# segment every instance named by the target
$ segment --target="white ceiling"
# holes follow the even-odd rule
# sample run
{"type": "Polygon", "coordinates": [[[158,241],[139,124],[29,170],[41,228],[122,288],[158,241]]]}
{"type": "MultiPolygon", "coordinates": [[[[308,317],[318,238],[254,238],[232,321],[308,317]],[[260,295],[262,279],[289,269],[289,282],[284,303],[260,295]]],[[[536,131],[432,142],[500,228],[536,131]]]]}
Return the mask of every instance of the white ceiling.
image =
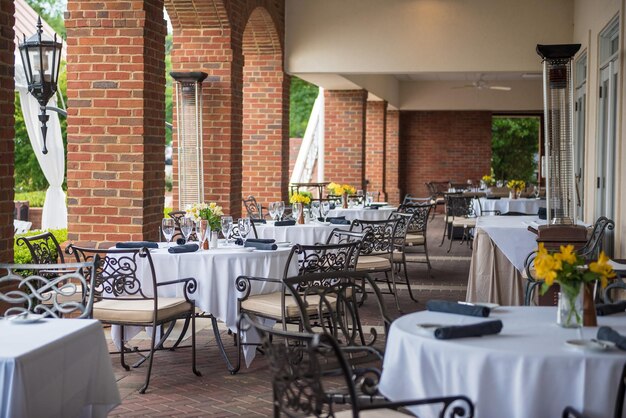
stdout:
{"type": "Polygon", "coordinates": [[[470,82],[477,81],[482,75],[482,79],[486,81],[511,81],[527,79],[540,79],[543,75],[540,73],[508,72],[486,72],[482,73],[478,72],[422,72],[418,73],[414,73],[394,74],[395,78],[400,81],[466,81],[470,82]]]}

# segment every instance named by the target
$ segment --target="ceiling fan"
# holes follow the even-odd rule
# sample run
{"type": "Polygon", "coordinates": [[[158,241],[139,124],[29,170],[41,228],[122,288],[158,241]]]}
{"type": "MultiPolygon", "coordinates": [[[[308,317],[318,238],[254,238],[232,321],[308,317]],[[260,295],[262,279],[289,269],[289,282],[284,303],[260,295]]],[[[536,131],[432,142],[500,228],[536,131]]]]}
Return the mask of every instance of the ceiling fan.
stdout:
{"type": "Polygon", "coordinates": [[[475,81],[470,84],[466,84],[462,86],[456,86],[451,88],[456,89],[474,88],[480,90],[487,89],[503,91],[510,91],[512,88],[508,86],[490,85],[489,82],[483,79],[482,73],[479,78],[475,81]]]}

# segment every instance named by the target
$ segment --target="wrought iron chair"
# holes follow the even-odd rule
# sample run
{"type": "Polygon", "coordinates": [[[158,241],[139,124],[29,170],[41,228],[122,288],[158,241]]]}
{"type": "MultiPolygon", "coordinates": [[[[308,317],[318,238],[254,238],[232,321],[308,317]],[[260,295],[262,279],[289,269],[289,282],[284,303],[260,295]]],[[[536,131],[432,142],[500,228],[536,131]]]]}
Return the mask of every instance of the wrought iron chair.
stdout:
{"type": "Polygon", "coordinates": [[[69,317],[86,318],[90,317],[93,303],[93,295],[91,291],[95,278],[94,265],[98,262],[97,258],[90,262],[80,263],[48,264],[0,264],[0,271],[7,271],[4,275],[0,277],[0,285],[7,285],[8,290],[0,294],[0,300],[14,306],[9,307],[5,313],[5,317],[20,317],[32,313],[54,318],[69,317]]]}
{"type": "MultiPolygon", "coordinates": [[[[125,361],[125,355],[124,326],[153,326],[151,342],[148,357],[148,369],[145,382],[139,392],[143,394],[149,385],[155,350],[163,344],[167,334],[157,343],[156,338],[156,327],[178,319],[190,320],[191,326],[192,369],[195,375],[201,376],[196,367],[195,331],[195,305],[193,300],[188,297],[197,290],[197,281],[193,278],[188,278],[161,282],[157,282],[154,265],[149,251],[145,248],[137,249],[94,249],[75,246],[70,244],[66,250],[69,254],[73,254],[77,261],[91,261],[96,263],[94,284],[90,291],[94,293],[93,318],[112,325],[119,325],[121,329],[121,348],[119,353],[121,364],[126,370],[131,370],[125,361]],[[160,287],[181,285],[184,297],[168,298],[155,295],[160,287]]],[[[187,327],[187,322],[178,340],[176,347],[184,335],[187,327]]]]}
{"type": "MultiPolygon", "coordinates": [[[[405,242],[409,248],[416,248],[423,247],[423,252],[425,255],[429,273],[429,275],[432,267],[431,266],[428,253],[427,238],[427,231],[429,215],[435,204],[428,202],[422,203],[403,203],[398,209],[399,212],[413,214],[413,217],[409,225],[405,242]]],[[[413,261],[416,262],[423,262],[421,261],[413,261]]]]}
{"type": "MultiPolygon", "coordinates": [[[[626,364],[622,371],[622,372],[618,386],[618,390],[613,414],[613,418],[622,418],[624,411],[624,402],[626,395],[626,364]]],[[[588,417],[571,406],[567,406],[563,411],[562,418],[586,418],[588,417]]]]}
{"type": "Polygon", "coordinates": [[[49,232],[45,232],[37,235],[35,235],[16,238],[16,244],[19,246],[26,246],[31,254],[33,264],[50,264],[65,263],[63,252],[57,240],[53,234],[49,232]]]}
{"type": "MultiPolygon", "coordinates": [[[[181,220],[185,217],[186,213],[185,211],[179,210],[177,211],[171,211],[167,214],[170,218],[174,219],[175,227],[175,231],[172,237],[172,241],[174,241],[174,242],[179,238],[184,238],[184,237],[181,231],[181,220]]],[[[193,232],[192,235],[196,236],[193,232]]],[[[190,240],[192,237],[190,234],[190,240]]]]}
{"type": "Polygon", "coordinates": [[[272,374],[274,416],[352,417],[371,416],[400,417],[405,415],[395,410],[399,408],[420,405],[433,405],[441,407],[440,417],[454,416],[473,417],[474,407],[471,401],[463,396],[455,396],[396,402],[383,401],[376,388],[381,373],[375,368],[359,368],[349,363],[342,349],[334,338],[327,334],[297,333],[273,329],[259,324],[246,315],[242,321],[261,335],[264,350],[267,356],[272,374]],[[329,378],[336,382],[337,376],[341,376],[342,384],[346,389],[346,394],[341,397],[327,389],[326,382],[329,378]],[[349,403],[352,409],[335,413],[335,404],[349,403]],[[328,364],[337,365],[329,369],[328,364]]]}
{"type": "Polygon", "coordinates": [[[406,263],[406,238],[408,233],[408,229],[414,217],[414,213],[406,213],[395,211],[390,215],[389,219],[396,219],[397,221],[394,231],[393,246],[394,246],[392,260],[399,280],[400,271],[404,270],[404,283],[398,280],[397,283],[406,285],[410,296],[413,301],[417,302],[417,299],[413,295],[408,275],[406,263]]]}
{"type": "Polygon", "coordinates": [[[396,281],[396,274],[393,264],[395,247],[394,244],[395,230],[399,219],[388,219],[386,220],[354,220],[351,225],[350,231],[358,232],[366,234],[362,244],[359,259],[356,270],[371,273],[384,273],[387,286],[390,294],[394,295],[398,311],[400,309],[396,281]],[[391,274],[391,281],[388,279],[391,274]]]}
{"type": "Polygon", "coordinates": [[[602,247],[602,243],[606,230],[610,231],[614,229],[614,222],[606,217],[602,216],[596,220],[590,236],[585,244],[578,252],[579,255],[587,261],[597,258],[602,247]]]}
{"type": "Polygon", "coordinates": [[[263,206],[258,203],[256,199],[253,195],[249,195],[248,197],[241,200],[244,206],[249,217],[252,218],[264,219],[265,217],[263,213],[263,206]]]}
{"type": "Polygon", "coordinates": [[[466,240],[471,244],[472,238],[471,231],[475,228],[476,224],[477,215],[474,210],[474,197],[455,194],[447,195],[447,206],[449,210],[446,215],[446,224],[444,230],[444,239],[446,230],[448,229],[449,246],[448,251],[450,253],[454,237],[455,228],[463,228],[463,234],[461,244],[466,240]]]}
{"type": "MultiPolygon", "coordinates": [[[[246,276],[241,276],[236,279],[236,287],[241,294],[238,299],[238,309],[240,313],[244,313],[280,322],[285,329],[288,323],[299,323],[300,316],[296,303],[286,290],[281,279],[246,276]],[[259,286],[264,284],[275,283],[281,285],[281,289],[277,292],[254,295],[250,294],[253,286],[259,286]]],[[[287,277],[291,261],[294,257],[298,257],[298,274],[302,275],[317,272],[336,272],[354,270],[358,261],[358,253],[362,241],[356,241],[339,244],[297,245],[292,248],[286,265],[283,279],[287,277]]],[[[238,371],[240,364],[242,343],[238,351],[236,363],[231,372],[238,371]]],[[[239,332],[238,341],[242,341],[242,336],[239,332]]]]}

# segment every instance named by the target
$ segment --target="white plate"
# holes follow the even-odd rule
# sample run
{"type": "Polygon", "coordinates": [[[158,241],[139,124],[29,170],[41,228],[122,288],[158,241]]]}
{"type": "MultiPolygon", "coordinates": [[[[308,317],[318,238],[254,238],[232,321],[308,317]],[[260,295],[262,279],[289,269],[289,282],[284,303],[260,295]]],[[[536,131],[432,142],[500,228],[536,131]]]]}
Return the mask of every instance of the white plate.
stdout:
{"type": "Polygon", "coordinates": [[[604,351],[615,345],[613,343],[606,341],[595,341],[583,339],[574,339],[565,341],[566,346],[576,349],[586,351],[604,351]]]}
{"type": "Polygon", "coordinates": [[[293,244],[290,242],[277,242],[275,243],[279,248],[284,247],[291,247],[293,244]]]}
{"type": "Polygon", "coordinates": [[[446,325],[429,323],[424,323],[422,324],[416,324],[417,326],[417,334],[421,336],[432,338],[434,338],[434,333],[437,328],[445,326],[446,325]]]}
{"type": "Polygon", "coordinates": [[[45,316],[41,314],[28,313],[24,314],[20,314],[8,317],[9,321],[16,324],[26,324],[33,323],[41,321],[44,317],[45,316]]]}
{"type": "Polygon", "coordinates": [[[254,251],[254,247],[249,247],[235,246],[237,247],[229,246],[224,246],[226,247],[217,248],[217,250],[225,250],[231,252],[250,252],[254,251]]]}
{"type": "Polygon", "coordinates": [[[484,303],[480,302],[482,303],[475,303],[476,306],[481,306],[489,308],[492,310],[496,310],[495,309],[500,307],[500,305],[495,303],[484,303]]]}

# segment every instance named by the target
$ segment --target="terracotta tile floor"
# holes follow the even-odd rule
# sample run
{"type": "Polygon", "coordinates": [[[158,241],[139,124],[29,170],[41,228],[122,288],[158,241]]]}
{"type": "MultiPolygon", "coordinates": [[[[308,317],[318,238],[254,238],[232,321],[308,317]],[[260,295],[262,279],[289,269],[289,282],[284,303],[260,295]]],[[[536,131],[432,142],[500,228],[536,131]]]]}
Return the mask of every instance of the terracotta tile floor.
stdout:
{"type": "MultiPolygon", "coordinates": [[[[127,372],[119,365],[119,355],[111,356],[123,402],[109,415],[113,417],[191,417],[272,416],[270,373],[263,357],[259,354],[249,369],[244,367],[236,376],[228,372],[217,347],[210,328],[200,324],[198,334],[198,367],[203,377],[196,377],[191,370],[191,349],[181,349],[174,352],[162,351],[155,355],[151,381],[147,394],[142,395],[137,392],[145,380],[146,365],[127,372]]],[[[429,252],[433,269],[429,278],[425,264],[409,263],[409,277],[418,303],[413,302],[404,288],[400,292],[401,309],[406,313],[424,309],[425,302],[431,299],[461,300],[465,298],[471,251],[465,244],[453,243],[452,251],[447,253],[447,240],[443,247],[438,247],[443,229],[443,218],[439,214],[429,226],[429,252]]],[[[363,321],[370,326],[379,324],[374,305],[366,303],[363,321]]],[[[388,314],[393,318],[400,316],[391,295],[384,296],[388,314]]],[[[222,331],[230,356],[236,355],[232,339],[222,331]]],[[[147,344],[147,340],[139,340],[133,345],[143,346],[147,344]]],[[[133,361],[135,357],[130,354],[129,361],[133,361]]]]}

